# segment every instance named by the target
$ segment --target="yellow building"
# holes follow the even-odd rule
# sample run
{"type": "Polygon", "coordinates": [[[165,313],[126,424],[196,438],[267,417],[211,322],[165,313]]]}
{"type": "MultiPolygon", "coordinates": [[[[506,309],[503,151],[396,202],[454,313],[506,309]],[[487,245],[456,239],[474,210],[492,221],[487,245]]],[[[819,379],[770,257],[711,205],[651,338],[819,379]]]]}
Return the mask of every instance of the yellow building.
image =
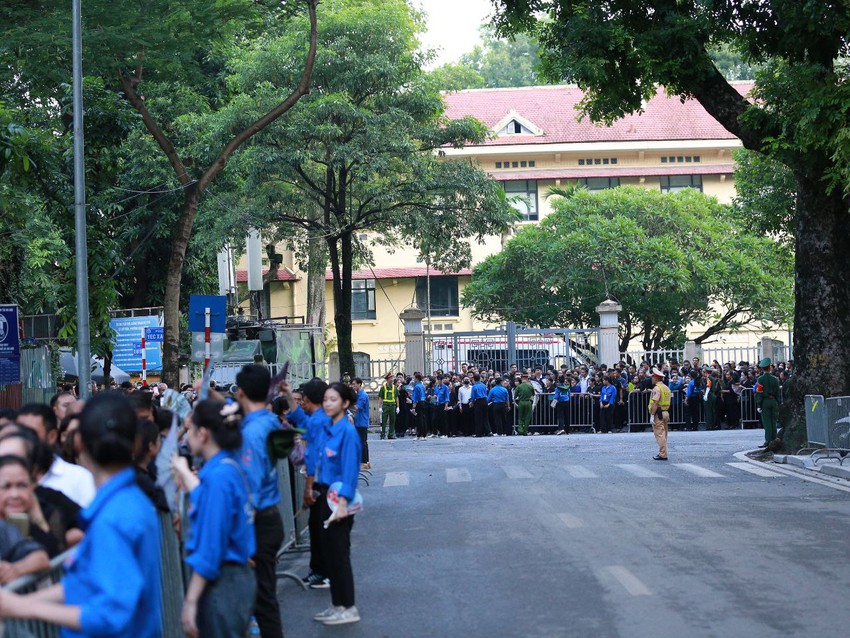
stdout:
{"type": "MultiPolygon", "coordinates": [[[[716,122],[696,101],[682,101],[659,90],[640,113],[628,116],[609,126],[598,126],[580,117],[577,107],[584,94],[570,86],[467,90],[445,95],[448,118],[472,116],[489,126],[493,139],[461,149],[445,149],[446,157],[471,159],[501,183],[509,195],[525,195],[516,205],[527,223],[535,223],[551,212],[546,193],[550,187],[578,183],[592,191],[624,185],[637,185],[669,192],[692,187],[729,204],[735,195],[732,152],[741,147],[741,142],[716,122]]],[[[424,308],[425,288],[429,271],[414,249],[401,247],[391,252],[381,246],[374,247],[374,268],[354,272],[353,310],[353,350],[366,353],[373,359],[397,359],[404,341],[398,314],[415,303],[424,308]]],[[[470,279],[469,269],[447,274],[431,270],[431,330],[434,335],[493,327],[472,318],[469,310],[458,305],[461,292],[470,279]]],[[[306,277],[296,269],[292,253],[284,252],[284,265],[266,291],[266,312],[273,316],[306,314],[306,277]]],[[[472,245],[473,265],[500,250],[507,237],[490,237],[484,243],[472,245]]],[[[755,329],[726,337],[726,345],[752,345],[765,333],[755,329]]],[[[327,323],[334,321],[331,282],[326,281],[327,323]]],[[[752,85],[740,82],[738,89],[745,94],[752,85]]],[[[782,332],[772,336],[781,339],[786,335],[782,332]]],[[[333,340],[332,328],[327,336],[333,340]]]]}

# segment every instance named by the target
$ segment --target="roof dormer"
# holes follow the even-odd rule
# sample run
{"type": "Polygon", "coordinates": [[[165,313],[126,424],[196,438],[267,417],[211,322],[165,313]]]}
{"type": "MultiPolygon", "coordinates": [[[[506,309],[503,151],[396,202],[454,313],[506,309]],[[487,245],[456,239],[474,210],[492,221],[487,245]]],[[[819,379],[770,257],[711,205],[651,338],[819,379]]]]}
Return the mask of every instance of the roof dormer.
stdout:
{"type": "Polygon", "coordinates": [[[492,130],[497,136],[516,135],[539,136],[544,135],[543,130],[532,122],[515,111],[516,110],[512,110],[494,126],[492,130]]]}

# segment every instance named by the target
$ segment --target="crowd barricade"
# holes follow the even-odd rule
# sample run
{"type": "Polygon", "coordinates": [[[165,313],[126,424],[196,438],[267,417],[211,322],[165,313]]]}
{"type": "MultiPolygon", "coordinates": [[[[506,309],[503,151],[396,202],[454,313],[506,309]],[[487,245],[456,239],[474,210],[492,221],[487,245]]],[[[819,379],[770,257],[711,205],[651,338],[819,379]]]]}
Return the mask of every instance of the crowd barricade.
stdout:
{"type": "MultiPolygon", "coordinates": [[[[302,507],[303,496],[306,485],[306,477],[301,467],[296,467],[286,458],[278,462],[277,466],[278,482],[281,498],[278,508],[282,521],[284,533],[284,540],[276,555],[278,563],[288,554],[309,551],[309,542],[305,540],[304,536],[308,527],[309,511],[302,507]]],[[[279,569],[276,575],[292,579],[306,589],[306,586],[298,575],[291,571],[279,569]]]]}
{"type": "Polygon", "coordinates": [[[686,406],[684,405],[685,397],[684,391],[677,391],[672,394],[671,402],[669,412],[669,421],[667,425],[680,427],[685,425],[687,421],[687,415],[686,406]]]}
{"type": "MultiPolygon", "coordinates": [[[[2,587],[2,590],[24,595],[32,593],[59,583],[64,572],[63,564],[70,557],[73,550],[69,550],[51,560],[49,569],[43,572],[24,576],[2,587]]],[[[5,638],[54,638],[59,636],[59,630],[57,626],[38,621],[26,620],[8,620],[4,622],[0,621],[0,637],[5,638]]]]}
{"type": "Polygon", "coordinates": [[[755,394],[753,388],[743,388],[741,394],[740,399],[741,427],[744,428],[748,427],[753,428],[761,427],[761,423],[755,400],[755,394]]]}
{"type": "Polygon", "coordinates": [[[642,431],[646,428],[652,425],[649,412],[649,405],[652,392],[636,390],[629,393],[627,402],[628,416],[628,424],[629,432],[638,431],[642,431]]]}
{"type": "Polygon", "coordinates": [[[596,433],[596,424],[594,408],[598,401],[598,397],[590,394],[571,394],[570,407],[570,428],[590,428],[591,432],[596,433]]]}

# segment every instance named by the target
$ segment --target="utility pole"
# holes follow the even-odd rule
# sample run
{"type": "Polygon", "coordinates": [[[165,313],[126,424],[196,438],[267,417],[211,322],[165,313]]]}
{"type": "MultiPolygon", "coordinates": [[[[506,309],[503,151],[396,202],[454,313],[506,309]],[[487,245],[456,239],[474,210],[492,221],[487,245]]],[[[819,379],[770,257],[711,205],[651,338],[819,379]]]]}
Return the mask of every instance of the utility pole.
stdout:
{"type": "Polygon", "coordinates": [[[83,121],[82,72],[81,0],[72,0],[72,72],[73,94],[73,150],[75,229],[77,308],[77,349],[80,398],[86,399],[90,396],[91,373],[91,357],[87,255],[84,140],[83,121]]]}

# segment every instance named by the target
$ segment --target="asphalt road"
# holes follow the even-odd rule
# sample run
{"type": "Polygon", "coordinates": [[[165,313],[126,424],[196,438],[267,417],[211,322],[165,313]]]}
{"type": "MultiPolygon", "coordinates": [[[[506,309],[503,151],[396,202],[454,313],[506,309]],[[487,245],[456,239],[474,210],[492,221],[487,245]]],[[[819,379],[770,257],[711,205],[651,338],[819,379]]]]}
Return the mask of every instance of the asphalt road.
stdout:
{"type": "MultiPolygon", "coordinates": [[[[760,444],[761,431],[671,432],[669,463],[651,461],[657,450],[652,434],[570,435],[473,439],[369,441],[374,474],[370,486],[362,487],[366,507],[356,520],[352,536],[352,557],[361,623],[344,627],[323,627],[311,617],[329,604],[329,591],[304,591],[285,578],[278,583],[287,638],[322,636],[413,638],[418,637],[530,637],[717,638],[788,636],[844,637],[850,630],[850,494],[740,462],[732,454],[760,444]]],[[[284,567],[307,574],[307,556],[286,557],[284,567]]]]}

